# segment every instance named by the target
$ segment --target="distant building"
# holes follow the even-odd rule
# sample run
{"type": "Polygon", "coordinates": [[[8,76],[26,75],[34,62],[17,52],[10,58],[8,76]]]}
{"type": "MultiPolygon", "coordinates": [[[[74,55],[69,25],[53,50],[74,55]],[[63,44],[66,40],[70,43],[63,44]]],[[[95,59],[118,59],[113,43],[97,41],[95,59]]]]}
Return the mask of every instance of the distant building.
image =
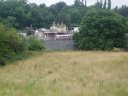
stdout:
{"type": "Polygon", "coordinates": [[[42,32],[38,30],[37,29],[34,33],[35,36],[39,39],[43,39],[44,37],[43,32],[42,32]]]}
{"type": "Polygon", "coordinates": [[[70,30],[74,33],[79,32],[79,27],[70,27],[70,30]]]}
{"type": "Polygon", "coordinates": [[[52,27],[51,25],[50,29],[42,28],[37,29],[33,31],[33,29],[29,28],[30,29],[26,28],[25,32],[21,33],[20,35],[24,36],[24,37],[32,35],[36,36],[38,39],[50,40],[54,40],[65,39],[63,40],[68,39],[72,39],[73,34],[77,31],[78,31],[78,28],[74,28],[73,30],[69,30],[66,25],[62,22],[61,23],[57,23],[53,22],[52,27]]]}
{"type": "Polygon", "coordinates": [[[22,33],[24,32],[18,34],[21,36],[26,37],[27,37],[27,33],[22,33]]]}
{"type": "Polygon", "coordinates": [[[58,33],[62,32],[63,33],[67,32],[67,26],[65,24],[64,25],[62,21],[61,24],[58,22],[57,25],[54,21],[53,24],[50,28],[50,30],[55,31],[58,33]]]}

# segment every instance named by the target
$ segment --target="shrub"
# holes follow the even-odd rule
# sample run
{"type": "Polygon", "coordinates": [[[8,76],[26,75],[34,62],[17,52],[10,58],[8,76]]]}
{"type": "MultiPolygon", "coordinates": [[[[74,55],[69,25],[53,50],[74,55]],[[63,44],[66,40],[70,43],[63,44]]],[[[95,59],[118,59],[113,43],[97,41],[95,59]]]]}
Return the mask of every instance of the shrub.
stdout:
{"type": "Polygon", "coordinates": [[[1,23],[0,25],[0,65],[4,65],[8,62],[18,60],[23,58],[27,56],[27,55],[26,51],[28,50],[35,51],[39,51],[45,49],[44,46],[44,41],[42,40],[38,40],[38,39],[34,37],[24,38],[22,36],[18,35],[15,29],[11,28],[7,28],[7,27],[2,25],[1,23]]]}
{"type": "Polygon", "coordinates": [[[2,25],[1,23],[0,26],[0,65],[4,64],[8,61],[14,61],[17,55],[21,54],[26,50],[24,44],[24,39],[17,34],[15,29],[11,28],[7,28],[7,27],[2,25]]]}
{"type": "Polygon", "coordinates": [[[42,40],[40,40],[35,37],[31,36],[30,38],[29,36],[28,43],[28,49],[32,51],[40,51],[45,49],[44,45],[44,41],[42,40]]]}

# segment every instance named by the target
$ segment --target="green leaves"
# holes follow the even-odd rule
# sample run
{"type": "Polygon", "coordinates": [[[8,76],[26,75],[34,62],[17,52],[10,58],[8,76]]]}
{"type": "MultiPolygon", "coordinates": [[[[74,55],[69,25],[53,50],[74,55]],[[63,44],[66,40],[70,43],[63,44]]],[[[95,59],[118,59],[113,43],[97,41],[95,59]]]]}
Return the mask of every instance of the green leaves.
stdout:
{"type": "Polygon", "coordinates": [[[15,29],[11,28],[9,28],[5,26],[0,23],[0,65],[4,65],[7,62],[14,61],[18,59],[18,60],[23,58],[27,55],[26,52],[27,51],[29,50],[34,51],[40,51],[45,49],[44,46],[44,41],[42,40],[40,40],[34,37],[30,37],[28,40],[28,38],[24,38],[17,33],[15,29]]]}
{"type": "Polygon", "coordinates": [[[89,50],[111,50],[116,47],[116,48],[120,48],[124,49],[126,44],[125,41],[125,36],[127,29],[126,31],[127,26],[126,25],[124,21],[123,23],[123,17],[117,14],[112,11],[104,10],[96,10],[92,9],[94,10],[89,10],[89,11],[85,16],[82,21],[81,26],[80,33],[76,36],[78,36],[77,39],[75,35],[75,38],[74,38],[80,49],[89,50]]]}
{"type": "Polygon", "coordinates": [[[25,49],[24,42],[22,37],[21,37],[17,34],[15,29],[11,28],[8,28],[4,26],[1,24],[0,25],[0,65],[5,63],[7,61],[13,61],[15,57],[16,59],[17,55],[22,54],[23,51],[24,53],[25,49]]]}
{"type": "Polygon", "coordinates": [[[44,45],[44,41],[42,40],[40,40],[34,37],[29,37],[28,41],[27,39],[28,45],[28,49],[32,51],[40,51],[45,49],[44,45]]]}

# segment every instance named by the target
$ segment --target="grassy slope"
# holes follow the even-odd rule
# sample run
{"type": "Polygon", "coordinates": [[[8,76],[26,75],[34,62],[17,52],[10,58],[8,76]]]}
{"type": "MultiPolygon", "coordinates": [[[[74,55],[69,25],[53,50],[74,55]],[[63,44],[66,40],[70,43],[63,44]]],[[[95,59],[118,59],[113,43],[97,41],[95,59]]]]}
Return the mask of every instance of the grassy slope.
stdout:
{"type": "Polygon", "coordinates": [[[0,96],[128,96],[128,55],[127,53],[119,52],[120,53],[112,52],[49,52],[29,59],[24,61],[20,61],[16,62],[16,64],[5,66],[7,67],[0,68],[0,96]]]}

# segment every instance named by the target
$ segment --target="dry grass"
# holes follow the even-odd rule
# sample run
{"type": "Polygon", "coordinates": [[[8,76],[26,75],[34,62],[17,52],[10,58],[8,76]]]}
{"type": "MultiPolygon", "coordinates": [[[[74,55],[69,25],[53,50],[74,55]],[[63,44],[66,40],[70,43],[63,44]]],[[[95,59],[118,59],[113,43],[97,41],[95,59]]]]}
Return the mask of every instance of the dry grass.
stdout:
{"type": "Polygon", "coordinates": [[[128,53],[120,52],[49,52],[47,53],[42,53],[42,55],[36,56],[24,61],[20,61],[15,64],[9,65],[0,69],[0,96],[128,96],[128,53]]]}

